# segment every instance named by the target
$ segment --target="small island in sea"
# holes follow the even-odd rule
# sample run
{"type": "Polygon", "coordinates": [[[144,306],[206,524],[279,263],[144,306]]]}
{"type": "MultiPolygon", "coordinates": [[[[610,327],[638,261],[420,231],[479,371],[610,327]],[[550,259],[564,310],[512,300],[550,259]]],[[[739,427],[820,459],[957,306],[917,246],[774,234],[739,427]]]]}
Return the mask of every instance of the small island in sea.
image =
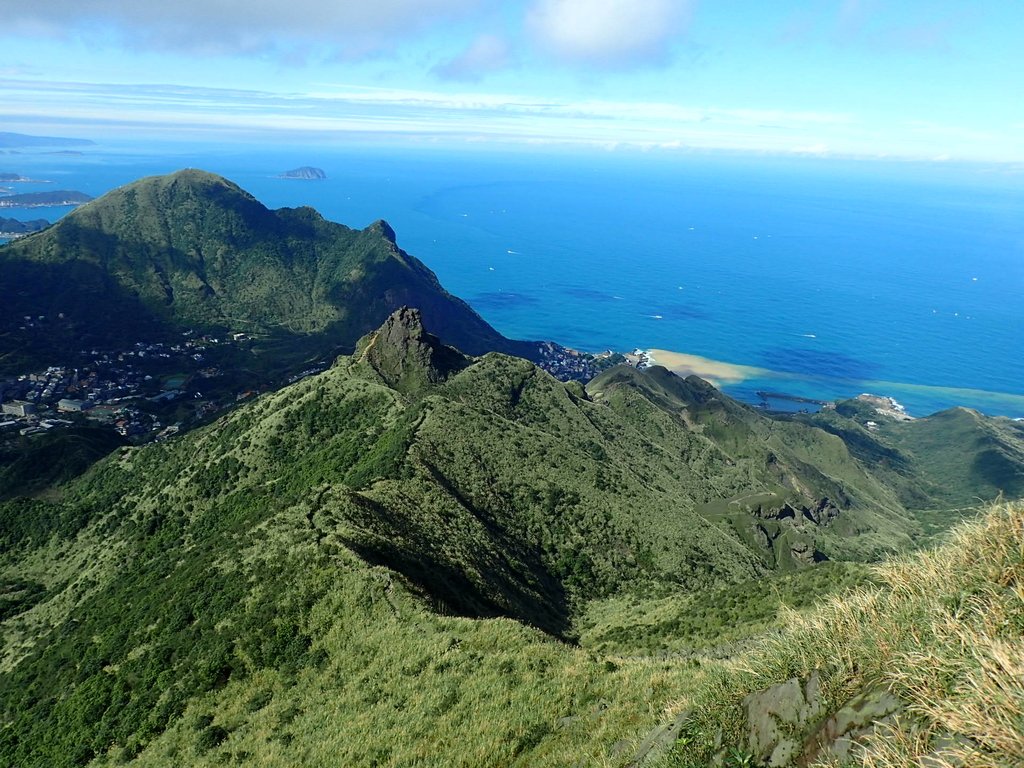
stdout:
{"type": "Polygon", "coordinates": [[[279,174],[276,178],[287,179],[312,180],[322,180],[327,178],[326,172],[319,168],[310,166],[303,166],[279,174]]]}
{"type": "Polygon", "coordinates": [[[50,183],[49,181],[29,178],[17,173],[9,172],[0,172],[0,182],[5,183],[25,183],[29,182],[34,183],[50,183]]]}
{"type": "Polygon", "coordinates": [[[27,208],[42,207],[75,206],[91,201],[93,197],[82,192],[65,190],[57,190],[50,192],[36,192],[10,195],[5,197],[0,197],[0,208],[27,208]]]}

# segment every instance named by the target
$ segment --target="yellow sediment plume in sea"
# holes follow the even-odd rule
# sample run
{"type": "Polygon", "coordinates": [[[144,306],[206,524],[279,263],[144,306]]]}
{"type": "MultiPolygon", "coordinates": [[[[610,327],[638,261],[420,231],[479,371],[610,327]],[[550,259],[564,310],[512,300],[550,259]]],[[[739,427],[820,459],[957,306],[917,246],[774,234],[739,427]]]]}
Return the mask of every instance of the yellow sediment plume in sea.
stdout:
{"type": "Polygon", "coordinates": [[[718,387],[735,384],[752,379],[772,379],[785,381],[814,383],[827,391],[838,392],[846,391],[845,398],[861,392],[870,392],[899,398],[901,394],[912,392],[956,402],[961,401],[985,404],[995,412],[1024,413],[1024,394],[876,380],[848,379],[836,377],[812,376],[720,361],[690,354],[658,349],[646,350],[650,365],[660,365],[681,376],[695,375],[718,387]]]}
{"type": "Polygon", "coordinates": [[[714,360],[700,356],[658,349],[647,350],[650,364],[662,366],[681,376],[695,375],[717,386],[736,383],[753,378],[773,378],[779,376],[776,372],[753,366],[741,365],[714,360]]]}

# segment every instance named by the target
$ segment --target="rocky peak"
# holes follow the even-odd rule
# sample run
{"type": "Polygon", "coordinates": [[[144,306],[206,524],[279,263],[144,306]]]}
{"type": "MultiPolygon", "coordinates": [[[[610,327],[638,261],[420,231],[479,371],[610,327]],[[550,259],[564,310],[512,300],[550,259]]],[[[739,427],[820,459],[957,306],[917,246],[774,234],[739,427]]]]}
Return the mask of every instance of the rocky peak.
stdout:
{"type": "Polygon", "coordinates": [[[418,309],[403,306],[391,314],[379,329],[369,334],[358,343],[356,357],[359,362],[367,364],[390,386],[399,391],[408,393],[445,380],[451,374],[468,366],[472,360],[454,348],[443,345],[437,337],[427,332],[423,324],[422,315],[418,309]]]}
{"type": "Polygon", "coordinates": [[[389,242],[394,245],[396,244],[396,233],[389,223],[383,219],[379,219],[371,224],[367,229],[371,232],[378,233],[389,242]]]}

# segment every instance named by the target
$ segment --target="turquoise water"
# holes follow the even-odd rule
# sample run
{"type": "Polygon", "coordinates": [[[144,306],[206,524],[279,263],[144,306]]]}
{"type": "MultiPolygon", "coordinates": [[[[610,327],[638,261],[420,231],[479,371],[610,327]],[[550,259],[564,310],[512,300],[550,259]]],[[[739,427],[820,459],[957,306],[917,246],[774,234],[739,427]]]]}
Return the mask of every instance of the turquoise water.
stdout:
{"type": "MultiPolygon", "coordinates": [[[[159,149],[101,147],[80,157],[31,155],[0,157],[0,169],[55,181],[51,186],[18,185],[17,191],[66,188],[97,194],[143,175],[194,165],[227,175],[271,207],[311,204],[329,218],[357,227],[385,217],[397,230],[399,245],[428,264],[449,290],[469,301],[489,322],[510,337],[548,339],[590,351],[655,347],[768,369],[779,374],[726,387],[749,401],[760,388],[825,399],[869,391],[895,396],[917,415],[960,404],[1019,418],[1024,409],[1024,175],[965,166],[606,153],[400,151],[166,146],[159,149]],[[313,182],[274,179],[274,174],[301,165],[320,166],[330,179],[313,182]]],[[[25,218],[58,217],[65,210],[34,209],[3,214],[25,218]]]]}

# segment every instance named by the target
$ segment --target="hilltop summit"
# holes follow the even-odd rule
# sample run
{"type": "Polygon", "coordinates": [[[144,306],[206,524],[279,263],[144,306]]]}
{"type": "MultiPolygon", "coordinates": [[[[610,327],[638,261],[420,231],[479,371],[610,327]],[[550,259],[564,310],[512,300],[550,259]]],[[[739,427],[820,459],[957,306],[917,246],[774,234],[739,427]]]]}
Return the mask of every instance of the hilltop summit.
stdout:
{"type": "Polygon", "coordinates": [[[439,383],[471,363],[471,359],[453,348],[443,345],[438,338],[425,330],[421,312],[417,309],[402,307],[391,314],[379,329],[363,338],[357,345],[358,359],[372,367],[390,387],[403,392],[415,391],[427,385],[439,383]]]}
{"type": "Polygon", "coordinates": [[[504,338],[461,300],[448,293],[424,264],[398,247],[394,229],[381,220],[360,231],[328,221],[310,207],[270,210],[230,180],[196,168],[148,178],[118,188],[73,212],[49,229],[0,249],[0,268],[8,279],[0,288],[0,370],[10,354],[23,358],[27,349],[41,362],[60,358],[86,344],[115,348],[139,339],[166,337],[186,329],[243,331],[273,345],[275,355],[300,359],[330,351],[350,352],[359,338],[378,327],[396,308],[418,306],[424,319],[442,340],[475,355],[494,350],[535,358],[537,345],[504,338]],[[67,320],[43,339],[26,340],[19,330],[21,316],[61,315],[67,320]]]}

